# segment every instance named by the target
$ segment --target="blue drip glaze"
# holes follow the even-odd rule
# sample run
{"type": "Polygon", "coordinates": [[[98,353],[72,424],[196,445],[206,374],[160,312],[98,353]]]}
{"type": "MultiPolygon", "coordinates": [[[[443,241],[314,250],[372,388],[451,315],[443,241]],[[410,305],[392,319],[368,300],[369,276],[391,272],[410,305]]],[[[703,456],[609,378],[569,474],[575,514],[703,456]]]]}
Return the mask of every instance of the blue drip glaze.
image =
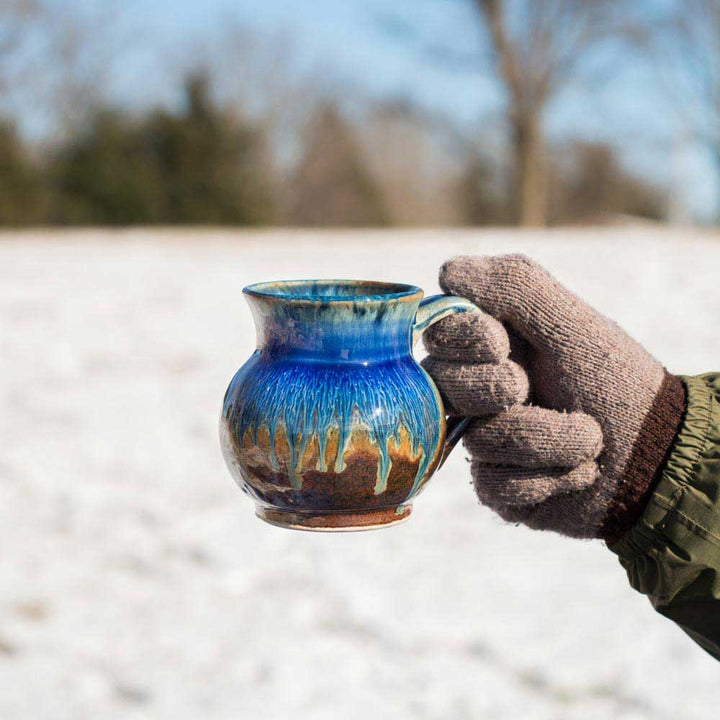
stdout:
{"type": "Polygon", "coordinates": [[[235,412],[226,415],[237,438],[242,438],[249,430],[256,445],[260,428],[265,427],[269,433],[272,468],[278,467],[274,440],[280,427],[284,429],[288,440],[290,459],[289,475],[293,488],[301,489],[300,464],[309,443],[317,438],[319,453],[318,470],[325,470],[325,454],[328,435],[334,430],[338,433],[338,450],[334,465],[335,473],[345,469],[344,459],[353,427],[365,429],[378,449],[379,457],[375,494],[384,493],[392,464],[388,447],[390,440],[400,445],[400,431],[403,426],[410,437],[413,456],[419,456],[417,474],[410,495],[414,493],[428,469],[440,440],[441,426],[438,421],[435,391],[422,370],[410,359],[396,359],[364,365],[355,363],[339,364],[301,363],[276,359],[269,361],[257,353],[230,386],[235,412]]]}

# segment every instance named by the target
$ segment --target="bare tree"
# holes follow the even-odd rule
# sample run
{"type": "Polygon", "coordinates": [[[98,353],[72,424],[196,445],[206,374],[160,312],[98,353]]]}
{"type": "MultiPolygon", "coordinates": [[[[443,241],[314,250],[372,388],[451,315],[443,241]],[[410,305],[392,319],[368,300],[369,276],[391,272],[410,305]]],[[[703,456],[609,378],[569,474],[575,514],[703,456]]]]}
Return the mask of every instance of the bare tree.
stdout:
{"type": "Polygon", "coordinates": [[[468,153],[467,144],[463,144],[462,151],[448,139],[445,124],[441,125],[428,113],[409,102],[398,100],[375,104],[363,115],[358,125],[358,134],[368,168],[381,189],[391,224],[406,226],[448,226],[461,224],[464,220],[462,210],[459,206],[456,190],[457,179],[464,168],[468,153]]]}
{"type": "Polygon", "coordinates": [[[24,39],[24,31],[29,20],[38,14],[39,8],[37,0],[4,0],[0,6],[0,60],[4,60],[17,51],[24,39]]]}
{"type": "Polygon", "coordinates": [[[23,52],[28,42],[30,34],[29,29],[39,16],[41,8],[36,0],[3,0],[0,4],[0,95],[2,110],[7,111],[14,89],[18,84],[23,66],[23,52]]]}
{"type": "Polygon", "coordinates": [[[303,67],[297,53],[293,36],[285,32],[261,33],[232,17],[226,19],[215,32],[201,40],[192,52],[177,60],[174,65],[184,74],[201,66],[213,78],[215,95],[220,104],[237,116],[239,120],[263,126],[282,164],[292,165],[300,151],[298,139],[306,124],[318,107],[335,94],[331,88],[321,86],[321,72],[303,67]]]}
{"type": "Polygon", "coordinates": [[[33,126],[33,131],[49,138],[63,137],[106,98],[114,55],[118,48],[117,0],[108,0],[97,7],[51,3],[47,0],[0,0],[0,112],[33,126]]]}
{"type": "Polygon", "coordinates": [[[516,221],[524,226],[543,225],[547,222],[547,171],[544,114],[551,100],[578,75],[582,63],[599,43],[613,37],[627,37],[631,32],[627,21],[621,17],[623,3],[610,0],[473,0],[485,23],[492,48],[497,76],[506,92],[513,170],[513,202],[516,221]]]}
{"type": "Polygon", "coordinates": [[[670,6],[670,10],[658,25],[658,31],[655,35],[656,62],[655,66],[676,114],[679,142],[691,137],[707,148],[712,158],[716,173],[720,175],[720,0],[676,0],[670,6]]]}
{"type": "Polygon", "coordinates": [[[562,144],[551,167],[554,190],[551,199],[549,212],[553,224],[592,224],[617,222],[622,219],[635,218],[658,221],[664,221],[667,216],[668,200],[667,193],[661,185],[637,176],[623,166],[614,147],[601,142],[571,141],[562,144]]]}
{"type": "Polygon", "coordinates": [[[45,84],[43,90],[54,131],[62,138],[71,134],[84,122],[107,100],[114,65],[127,41],[116,29],[122,24],[118,22],[120,6],[115,0],[107,0],[100,5],[83,10],[51,7],[45,11],[44,46],[42,52],[47,70],[43,73],[45,84]]]}
{"type": "Polygon", "coordinates": [[[382,188],[366,165],[362,149],[353,127],[344,117],[336,105],[328,104],[318,108],[313,118],[306,128],[303,156],[294,173],[292,184],[294,192],[291,198],[288,216],[291,224],[303,226],[343,226],[362,227],[388,225],[389,219],[382,188]]]}

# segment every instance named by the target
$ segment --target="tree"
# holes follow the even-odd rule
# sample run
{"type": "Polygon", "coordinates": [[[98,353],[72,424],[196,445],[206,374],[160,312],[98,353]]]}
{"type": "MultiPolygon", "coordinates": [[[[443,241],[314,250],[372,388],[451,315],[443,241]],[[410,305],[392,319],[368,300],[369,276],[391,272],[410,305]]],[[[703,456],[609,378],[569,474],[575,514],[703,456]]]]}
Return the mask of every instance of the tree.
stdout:
{"type": "Polygon", "coordinates": [[[33,39],[31,31],[36,26],[41,13],[41,8],[38,0],[3,0],[0,6],[0,110],[7,113],[21,83],[20,81],[28,63],[27,54],[28,46],[33,39]]]}
{"type": "Polygon", "coordinates": [[[60,150],[50,172],[57,190],[54,217],[57,222],[91,224],[256,224],[268,221],[272,212],[263,153],[262,134],[253,128],[238,124],[212,103],[207,81],[202,77],[193,77],[186,82],[186,108],[178,115],[161,109],[137,121],[117,111],[102,110],[96,114],[87,131],[82,132],[60,150]]]}
{"type": "Polygon", "coordinates": [[[293,177],[291,185],[294,191],[289,212],[289,220],[294,224],[309,226],[374,226],[387,224],[388,216],[384,201],[377,182],[366,167],[351,127],[334,105],[327,104],[319,108],[309,125],[305,139],[303,156],[293,177]]]}
{"type": "Polygon", "coordinates": [[[49,0],[0,0],[0,111],[3,115],[34,126],[34,133],[53,140],[63,139],[95,109],[102,104],[112,80],[114,59],[119,47],[122,24],[116,14],[120,0],[105,0],[101,3],[59,3],[49,0]]]}
{"type": "Polygon", "coordinates": [[[149,224],[162,222],[164,215],[164,177],[146,141],[141,124],[132,120],[120,111],[103,109],[96,113],[85,130],[67,140],[67,144],[61,147],[50,166],[50,175],[54,191],[54,199],[51,221],[62,224],[89,224],[108,225],[149,224]]]}
{"type": "Polygon", "coordinates": [[[264,139],[260,131],[235,121],[215,106],[210,96],[209,84],[205,76],[194,76],[186,84],[186,111],[178,118],[163,111],[150,120],[145,130],[149,147],[162,173],[166,191],[166,217],[170,223],[258,224],[270,220],[272,212],[266,159],[264,155],[264,139]]]}
{"type": "Polygon", "coordinates": [[[8,79],[6,73],[10,66],[14,69],[18,51],[23,46],[28,27],[37,17],[40,11],[39,3],[35,0],[3,0],[0,10],[0,71],[3,91],[7,90],[8,79]]]}
{"type": "Polygon", "coordinates": [[[76,4],[74,8],[45,2],[42,17],[41,37],[38,41],[38,61],[44,66],[41,79],[34,80],[35,96],[29,99],[37,106],[43,105],[52,131],[61,140],[70,135],[97,111],[101,110],[107,98],[117,60],[123,47],[131,42],[121,22],[120,0],[104,0],[97,4],[76,4]]]}
{"type": "Polygon", "coordinates": [[[45,207],[44,194],[40,173],[30,160],[26,147],[22,144],[14,127],[8,123],[0,123],[0,224],[13,226],[41,224],[45,207]]]}
{"type": "Polygon", "coordinates": [[[457,143],[456,128],[448,128],[447,118],[439,118],[410,102],[402,100],[390,100],[374,105],[369,112],[364,113],[358,126],[357,135],[366,165],[381,192],[388,222],[393,225],[410,226],[450,226],[464,223],[464,208],[459,207],[457,189],[459,166],[464,166],[469,153],[467,143],[457,143]]]}
{"type": "Polygon", "coordinates": [[[563,163],[553,169],[553,190],[550,200],[550,216],[553,223],[594,223],[622,216],[629,216],[659,221],[665,219],[667,207],[666,196],[661,189],[632,175],[621,166],[612,147],[603,143],[576,142],[568,147],[564,147],[556,154],[564,159],[563,163]]]}
{"type": "Polygon", "coordinates": [[[717,175],[720,176],[720,0],[671,0],[669,12],[657,23],[658,31],[654,34],[658,75],[666,90],[676,114],[681,133],[696,138],[709,152],[717,175]]]}
{"type": "Polygon", "coordinates": [[[508,217],[507,199],[499,186],[497,174],[491,164],[479,153],[474,153],[468,160],[456,186],[456,191],[464,222],[472,226],[493,225],[503,225],[507,223],[508,217]]]}
{"type": "Polygon", "coordinates": [[[513,201],[515,218],[521,225],[544,225],[547,219],[547,166],[544,115],[549,103],[566,84],[577,76],[580,66],[590,50],[608,38],[626,36],[629,32],[628,26],[619,15],[622,3],[616,0],[521,0],[474,0],[486,27],[492,49],[497,76],[507,95],[507,108],[513,169],[513,201]]]}

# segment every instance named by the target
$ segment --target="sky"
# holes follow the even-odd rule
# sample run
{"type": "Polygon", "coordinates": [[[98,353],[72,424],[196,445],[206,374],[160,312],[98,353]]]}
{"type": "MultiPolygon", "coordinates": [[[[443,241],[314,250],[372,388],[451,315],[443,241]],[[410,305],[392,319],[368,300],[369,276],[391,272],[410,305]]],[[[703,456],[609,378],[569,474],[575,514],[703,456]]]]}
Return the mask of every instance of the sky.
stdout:
{"type": "MultiPolygon", "coordinates": [[[[117,4],[117,20],[135,46],[120,65],[116,80],[119,92],[142,103],[158,95],[158,83],[149,82],[151,66],[157,68],[158,57],[163,56],[169,84],[172,62],[183,62],[188,46],[204,37],[209,39],[232,20],[240,23],[251,31],[292,42],[295,62],[340,81],[348,91],[410,101],[433,112],[441,113],[463,126],[480,128],[502,115],[502,92],[483,65],[481,31],[470,0],[201,0],[123,0],[117,4]]],[[[575,85],[559,94],[546,113],[550,138],[577,138],[609,141],[621,150],[624,163],[633,171],[665,184],[696,219],[709,219],[718,209],[715,198],[720,194],[709,155],[693,141],[661,90],[651,62],[613,47],[595,61],[610,71],[602,82],[575,85]]],[[[100,9],[109,0],[75,0],[100,9]]],[[[656,7],[664,0],[637,0],[643,4],[656,7]]]]}

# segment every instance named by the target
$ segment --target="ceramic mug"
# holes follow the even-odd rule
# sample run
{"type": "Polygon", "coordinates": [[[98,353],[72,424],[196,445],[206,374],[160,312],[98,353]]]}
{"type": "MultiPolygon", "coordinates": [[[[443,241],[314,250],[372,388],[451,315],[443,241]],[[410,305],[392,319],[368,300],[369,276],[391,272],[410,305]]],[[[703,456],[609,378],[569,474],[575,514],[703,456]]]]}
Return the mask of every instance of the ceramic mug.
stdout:
{"type": "Polygon", "coordinates": [[[243,289],[256,325],[257,349],[234,377],[225,394],[220,425],[221,442],[225,461],[238,484],[256,502],[256,514],[269,523],[290,528],[327,531],[367,529],[395,524],[409,518],[413,500],[464,432],[468,419],[447,419],[437,386],[412,356],[412,346],[429,326],[451,314],[479,309],[468,300],[442,294],[423,299],[423,290],[411,285],[351,280],[310,280],[259,283],[243,289]]]}

